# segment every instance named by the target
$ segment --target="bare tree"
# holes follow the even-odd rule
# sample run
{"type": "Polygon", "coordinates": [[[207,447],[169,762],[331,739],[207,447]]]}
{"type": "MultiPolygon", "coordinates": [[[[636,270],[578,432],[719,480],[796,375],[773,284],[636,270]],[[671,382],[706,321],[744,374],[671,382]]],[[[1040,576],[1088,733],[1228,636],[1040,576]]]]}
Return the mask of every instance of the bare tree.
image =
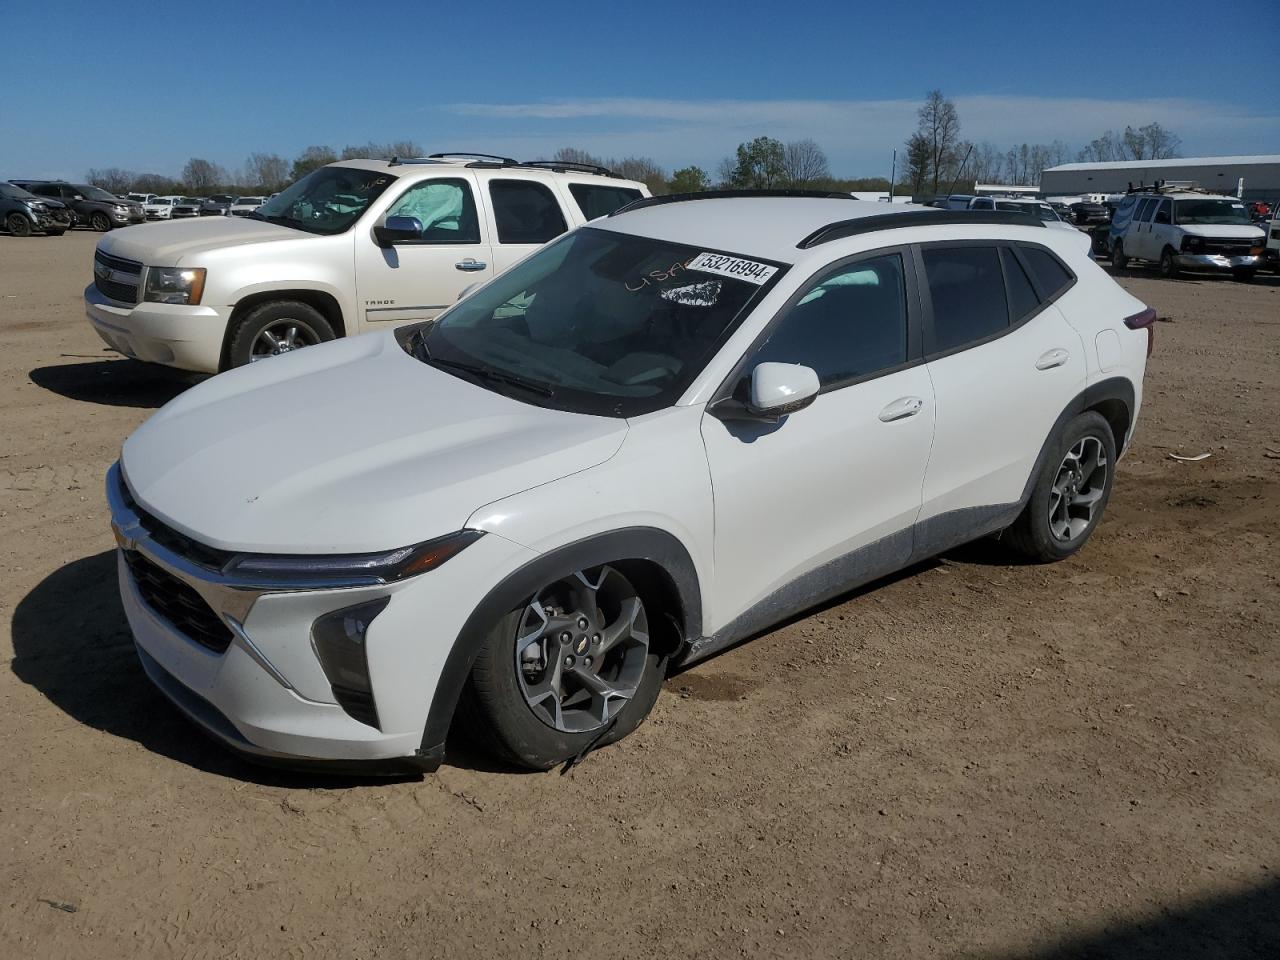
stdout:
{"type": "Polygon", "coordinates": [[[136,174],[131,171],[115,168],[89,169],[85,175],[86,180],[91,184],[98,186],[112,194],[123,194],[132,188],[136,174]]]}
{"type": "Polygon", "coordinates": [[[216,187],[225,183],[228,178],[225,170],[216,164],[205,159],[193,157],[184,166],[181,178],[187,190],[196,195],[210,192],[216,187]]]}
{"type": "Polygon", "coordinates": [[[245,178],[248,184],[269,193],[280,190],[289,179],[290,167],[285,159],[275,153],[251,153],[247,159],[245,169],[245,178]]]}
{"type": "Polygon", "coordinates": [[[666,171],[649,157],[624,157],[619,159],[610,158],[602,165],[624,178],[644,182],[651,192],[656,195],[664,194],[668,191],[666,171]]]}
{"type": "Polygon", "coordinates": [[[918,195],[923,193],[931,171],[931,144],[929,138],[919,130],[909,137],[906,143],[904,163],[906,180],[910,183],[912,195],[918,195]]]}
{"type": "Polygon", "coordinates": [[[168,194],[176,192],[176,184],[171,177],[153,173],[145,173],[135,176],[132,185],[132,189],[138,192],[160,194],[168,194]]]}
{"type": "Polygon", "coordinates": [[[601,158],[581,149],[574,147],[562,147],[557,150],[552,159],[563,162],[581,164],[592,166],[607,166],[601,158]]]}
{"type": "Polygon", "coordinates": [[[1178,156],[1181,143],[1180,137],[1170,131],[1166,130],[1156,121],[1139,128],[1139,133],[1142,138],[1144,155],[1139,159],[1161,159],[1174,158],[1178,156]]]}
{"type": "Polygon", "coordinates": [[[959,140],[960,122],[954,103],[944,98],[940,90],[935,89],[928,94],[925,102],[918,112],[918,131],[926,136],[930,145],[929,158],[933,193],[937,193],[940,180],[945,176],[948,169],[954,166],[956,159],[956,149],[959,140]]]}
{"type": "Polygon", "coordinates": [[[783,152],[783,181],[789,188],[805,188],[821,181],[830,180],[831,176],[827,157],[819,145],[812,138],[786,143],[783,152]]]}
{"type": "Polygon", "coordinates": [[[361,145],[347,145],[341,152],[340,159],[366,158],[373,159],[409,158],[422,156],[425,152],[419,143],[407,140],[402,140],[383,144],[371,141],[361,145]]]}

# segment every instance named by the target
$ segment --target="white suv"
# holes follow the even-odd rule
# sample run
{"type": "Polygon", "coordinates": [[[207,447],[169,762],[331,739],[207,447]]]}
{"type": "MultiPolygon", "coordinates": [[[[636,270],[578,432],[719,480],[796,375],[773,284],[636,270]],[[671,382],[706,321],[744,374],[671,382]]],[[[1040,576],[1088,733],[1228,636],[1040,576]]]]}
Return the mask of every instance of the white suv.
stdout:
{"type": "Polygon", "coordinates": [[[848,199],[713,196],[646,200],[564,236],[465,298],[434,321],[336,342],[215,377],[170,402],[129,438],[107,481],[124,604],[146,674],[199,726],[249,756],[436,766],[465,689],[468,724],[508,761],[543,769],[631,732],[653,705],[666,665],[696,661],[831,596],[972,539],[1001,531],[1006,545],[1040,562],[1076,552],[1099,524],[1138,414],[1154,314],[1113,282],[1072,239],[1016,213],[910,210],[848,199]]]}
{"type": "Polygon", "coordinates": [[[1249,281],[1263,262],[1265,232],[1251,221],[1245,203],[1238,198],[1171,186],[1130,193],[1117,205],[1111,224],[1109,236],[1112,264],[1119,269],[1125,269],[1133,259],[1156,262],[1162,277],[1173,278],[1183,269],[1229,272],[1238,280],[1249,281]]]}
{"type": "Polygon", "coordinates": [[[409,321],[431,318],[453,303],[467,286],[488,280],[547,241],[648,193],[644,185],[618,178],[599,168],[553,162],[522,164],[503,158],[438,155],[422,160],[350,160],[322,167],[245,216],[200,218],[112,234],[97,245],[93,283],[83,292],[88,318],[105,343],[128,357],[210,374],[341,336],[385,329],[409,321]]]}

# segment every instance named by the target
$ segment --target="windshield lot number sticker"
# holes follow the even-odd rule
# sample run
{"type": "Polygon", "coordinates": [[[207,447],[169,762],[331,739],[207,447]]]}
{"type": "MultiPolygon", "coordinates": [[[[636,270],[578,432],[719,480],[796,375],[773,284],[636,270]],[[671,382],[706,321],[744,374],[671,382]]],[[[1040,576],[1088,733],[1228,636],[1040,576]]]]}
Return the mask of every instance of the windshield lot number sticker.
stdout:
{"type": "Polygon", "coordinates": [[[763,285],[776,273],[777,268],[770,265],[730,256],[704,252],[688,263],[688,269],[717,274],[745,281],[757,285],[763,285]]]}

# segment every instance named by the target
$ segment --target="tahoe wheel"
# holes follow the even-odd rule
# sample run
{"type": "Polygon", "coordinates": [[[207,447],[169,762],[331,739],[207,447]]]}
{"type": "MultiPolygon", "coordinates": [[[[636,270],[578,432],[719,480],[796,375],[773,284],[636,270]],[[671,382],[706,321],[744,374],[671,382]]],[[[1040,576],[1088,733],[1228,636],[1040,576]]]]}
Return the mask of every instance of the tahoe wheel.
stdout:
{"type": "Polygon", "coordinates": [[[510,762],[535,769],[547,769],[596,747],[615,742],[637,728],[653,706],[659,692],[665,660],[650,638],[650,612],[635,584],[617,568],[607,565],[575,572],[547,584],[519,608],[510,612],[495,625],[472,671],[471,692],[488,748],[510,762]]]}
{"type": "Polygon", "coordinates": [[[1015,551],[1037,562],[1050,562],[1066,558],[1082,547],[1098,524],[1108,502],[1114,480],[1116,445],[1109,423],[1099,413],[1089,411],[1070,421],[1044,459],[1025,508],[1013,525],[1004,533],[1003,540],[1015,551]]]}
{"type": "Polygon", "coordinates": [[[307,304],[295,301],[272,301],[253,308],[234,326],[228,350],[229,366],[236,367],[334,339],[336,335],[329,323],[319,311],[307,304]]]}
{"type": "Polygon", "coordinates": [[[1114,268],[1121,270],[1126,269],[1129,263],[1129,258],[1124,254],[1121,240],[1117,239],[1113,245],[1111,257],[1111,262],[1114,268]]]}
{"type": "Polygon", "coordinates": [[[16,237],[28,237],[31,233],[31,225],[27,218],[20,214],[16,213],[12,213],[5,219],[6,227],[9,233],[16,237]]]}
{"type": "Polygon", "coordinates": [[[1161,254],[1159,265],[1159,272],[1161,276],[1168,279],[1172,279],[1177,277],[1179,273],[1179,268],[1175,258],[1175,254],[1171,247],[1165,247],[1161,254]]]}
{"type": "Polygon", "coordinates": [[[108,232],[111,228],[111,224],[110,220],[106,214],[101,212],[96,212],[92,214],[89,222],[92,229],[98,232],[108,232]]]}

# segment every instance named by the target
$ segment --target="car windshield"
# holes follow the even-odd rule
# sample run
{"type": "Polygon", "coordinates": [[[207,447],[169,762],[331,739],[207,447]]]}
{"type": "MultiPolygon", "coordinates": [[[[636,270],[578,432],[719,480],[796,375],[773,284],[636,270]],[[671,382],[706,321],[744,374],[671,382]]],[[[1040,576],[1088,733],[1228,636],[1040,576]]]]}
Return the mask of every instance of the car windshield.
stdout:
{"type": "Polygon", "coordinates": [[[234,202],[238,205],[255,205],[253,206],[261,205],[263,201],[262,198],[256,197],[240,197],[234,202]]]}
{"type": "Polygon", "coordinates": [[[419,359],[518,399],[562,409],[609,416],[632,416],[669,406],[684,391],[747,312],[748,305],[786,269],[779,264],[664,241],[586,227],[556,241],[447,311],[414,342],[419,359]]]}
{"type": "Polygon", "coordinates": [[[330,166],[314,171],[259,207],[249,216],[317,234],[329,235],[341,233],[349,229],[375,199],[396,179],[385,172],[350,167],[330,166]]]}
{"type": "Polygon", "coordinates": [[[119,202],[119,198],[103,189],[89,185],[75,185],[74,189],[89,199],[93,200],[119,202]]]}
{"type": "Polygon", "coordinates": [[[22,200],[33,199],[40,199],[26,190],[18,186],[6,183],[0,183],[0,196],[10,199],[18,199],[22,200]]]}
{"type": "Polygon", "coordinates": [[[1247,225],[1251,223],[1243,202],[1238,200],[1222,199],[1197,199],[1175,200],[1176,221],[1181,224],[1214,224],[1247,225]]]}

